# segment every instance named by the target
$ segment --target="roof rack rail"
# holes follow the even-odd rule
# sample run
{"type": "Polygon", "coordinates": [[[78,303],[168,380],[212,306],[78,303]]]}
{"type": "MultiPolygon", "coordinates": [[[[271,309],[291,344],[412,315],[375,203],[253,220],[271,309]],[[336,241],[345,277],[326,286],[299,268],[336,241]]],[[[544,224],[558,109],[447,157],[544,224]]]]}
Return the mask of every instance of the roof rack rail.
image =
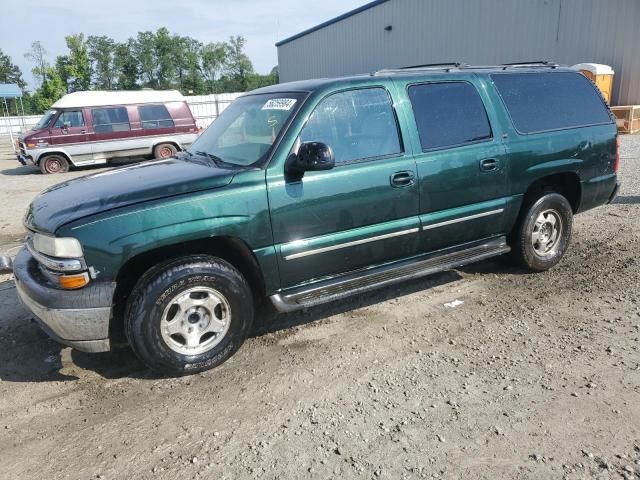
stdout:
{"type": "Polygon", "coordinates": [[[531,67],[536,68],[556,68],[560,66],[554,62],[544,61],[526,61],[524,62],[520,62],[506,63],[502,64],[503,70],[505,70],[508,68],[531,67]]]}
{"type": "Polygon", "coordinates": [[[388,73],[398,73],[402,72],[415,71],[437,69],[441,69],[447,71],[453,68],[461,68],[468,67],[468,64],[461,62],[446,62],[442,63],[434,63],[417,65],[407,66],[395,68],[388,68],[380,70],[375,72],[375,75],[383,74],[388,73]]]}

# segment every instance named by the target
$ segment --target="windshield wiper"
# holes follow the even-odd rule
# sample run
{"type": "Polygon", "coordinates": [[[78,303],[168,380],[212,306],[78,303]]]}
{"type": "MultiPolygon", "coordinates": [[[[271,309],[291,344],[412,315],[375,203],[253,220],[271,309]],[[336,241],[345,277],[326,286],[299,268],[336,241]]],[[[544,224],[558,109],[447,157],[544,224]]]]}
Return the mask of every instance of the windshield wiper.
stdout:
{"type": "Polygon", "coordinates": [[[192,153],[194,153],[197,155],[206,157],[213,161],[216,166],[220,168],[236,168],[240,166],[233,164],[226,162],[220,157],[215,155],[208,152],[200,151],[196,151],[192,153]]]}

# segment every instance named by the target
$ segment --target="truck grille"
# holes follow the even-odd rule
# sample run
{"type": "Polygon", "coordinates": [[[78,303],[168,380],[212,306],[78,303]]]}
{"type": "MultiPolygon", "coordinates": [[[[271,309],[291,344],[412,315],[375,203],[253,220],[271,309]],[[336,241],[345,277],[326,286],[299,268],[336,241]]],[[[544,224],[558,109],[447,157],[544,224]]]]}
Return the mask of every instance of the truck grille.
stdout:
{"type": "Polygon", "coordinates": [[[21,154],[26,155],[26,151],[25,144],[21,141],[19,141],[19,149],[21,154]]]}

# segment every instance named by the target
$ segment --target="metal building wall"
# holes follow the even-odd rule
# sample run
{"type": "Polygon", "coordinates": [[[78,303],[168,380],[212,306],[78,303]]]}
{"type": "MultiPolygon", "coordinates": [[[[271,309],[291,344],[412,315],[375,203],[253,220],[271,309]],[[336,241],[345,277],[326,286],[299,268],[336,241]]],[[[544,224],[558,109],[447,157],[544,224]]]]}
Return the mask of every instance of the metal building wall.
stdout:
{"type": "Polygon", "coordinates": [[[612,104],[640,104],[640,0],[388,0],[369,9],[278,46],[280,77],[282,82],[317,77],[326,77],[371,72],[382,68],[451,61],[462,61],[474,64],[492,64],[531,60],[550,60],[569,65],[582,62],[593,62],[611,65],[616,72],[612,104]],[[392,31],[384,31],[391,24],[392,31]]]}

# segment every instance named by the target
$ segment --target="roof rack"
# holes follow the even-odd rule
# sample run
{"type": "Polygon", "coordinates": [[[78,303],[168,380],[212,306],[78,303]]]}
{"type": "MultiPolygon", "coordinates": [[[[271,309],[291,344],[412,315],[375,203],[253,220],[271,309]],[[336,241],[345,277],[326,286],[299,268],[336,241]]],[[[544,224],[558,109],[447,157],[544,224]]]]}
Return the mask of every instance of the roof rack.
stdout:
{"type": "Polygon", "coordinates": [[[446,62],[442,63],[435,63],[416,65],[394,68],[382,69],[374,73],[376,75],[390,73],[395,73],[413,71],[429,70],[440,69],[447,71],[453,68],[461,68],[468,67],[468,64],[461,62],[446,62]]]}
{"type": "Polygon", "coordinates": [[[399,73],[416,72],[434,70],[441,70],[449,73],[452,69],[465,70],[499,69],[506,70],[512,68],[547,68],[554,69],[560,67],[560,65],[552,62],[544,61],[533,61],[529,62],[519,62],[494,65],[471,65],[462,62],[440,63],[436,63],[403,67],[382,69],[371,74],[376,76],[393,73],[399,73]]]}
{"type": "Polygon", "coordinates": [[[526,61],[524,62],[505,63],[500,66],[505,70],[508,68],[556,68],[560,66],[555,63],[547,61],[526,61]]]}

